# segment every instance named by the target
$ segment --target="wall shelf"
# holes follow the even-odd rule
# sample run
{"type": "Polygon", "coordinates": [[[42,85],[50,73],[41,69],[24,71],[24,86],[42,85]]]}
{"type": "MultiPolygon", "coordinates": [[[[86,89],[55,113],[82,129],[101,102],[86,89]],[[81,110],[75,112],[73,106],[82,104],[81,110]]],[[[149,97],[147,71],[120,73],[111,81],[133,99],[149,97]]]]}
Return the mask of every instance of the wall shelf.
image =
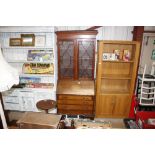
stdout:
{"type": "Polygon", "coordinates": [[[1,47],[4,49],[11,49],[9,50],[14,49],[53,49],[53,47],[48,47],[46,46],[42,47],[28,46],[19,46],[13,47],[15,46],[10,46],[8,47],[1,47]]]}
{"type": "Polygon", "coordinates": [[[36,104],[39,100],[45,99],[49,99],[56,100],[56,96],[57,74],[57,54],[55,50],[56,45],[55,38],[55,28],[53,27],[35,26],[26,27],[28,26],[21,26],[17,27],[11,26],[7,26],[9,27],[0,27],[0,41],[4,57],[11,66],[17,69],[20,74],[20,80],[21,84],[27,84],[27,87],[23,87],[22,89],[16,88],[10,89],[10,90],[3,93],[4,103],[4,108],[7,110],[28,111],[38,111],[36,104]],[[23,74],[23,64],[25,63],[30,63],[53,64],[53,74],[23,74]],[[35,38],[35,41],[34,46],[10,46],[10,38],[21,38],[22,33],[23,34],[34,34],[35,38]],[[40,60],[36,58],[34,61],[26,61],[28,60],[28,55],[30,50],[37,50],[38,52],[47,51],[51,53],[49,54],[53,57],[45,60],[51,60],[49,61],[35,61],[36,60],[40,60]],[[42,41],[38,42],[37,41],[37,37],[41,37],[40,36],[44,37],[42,41]],[[12,102],[8,103],[9,100],[12,100],[12,96],[16,96],[15,100],[12,102]],[[53,87],[45,87],[49,85],[47,84],[52,84],[53,87]],[[39,83],[43,83],[46,85],[39,85],[39,83]],[[36,84],[37,85],[32,85],[32,81],[36,84]],[[27,88],[29,87],[36,87],[34,88],[27,88]],[[17,103],[18,104],[14,104],[14,102],[17,103]]]}
{"type": "Polygon", "coordinates": [[[119,61],[113,60],[114,61],[110,60],[102,60],[103,62],[112,63],[133,63],[135,61],[129,61],[117,60],[119,61]]]}

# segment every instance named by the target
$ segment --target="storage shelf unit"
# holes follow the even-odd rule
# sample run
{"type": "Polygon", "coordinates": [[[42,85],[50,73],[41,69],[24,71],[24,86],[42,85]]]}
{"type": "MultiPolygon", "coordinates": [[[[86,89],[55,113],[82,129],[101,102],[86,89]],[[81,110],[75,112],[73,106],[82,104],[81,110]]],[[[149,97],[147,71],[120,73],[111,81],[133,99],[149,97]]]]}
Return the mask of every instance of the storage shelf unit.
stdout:
{"type": "Polygon", "coordinates": [[[98,44],[99,44],[98,59],[98,63],[96,87],[96,117],[112,117],[123,118],[128,117],[129,112],[130,108],[131,100],[134,90],[138,61],[139,55],[139,44],[138,42],[130,41],[99,41],[98,44]],[[118,50],[123,53],[125,49],[126,50],[130,51],[130,59],[125,61],[121,57],[120,60],[103,60],[103,54],[106,53],[112,53],[115,51],[113,50],[118,50]]]}
{"type": "Polygon", "coordinates": [[[45,99],[51,99],[56,100],[56,96],[57,76],[57,56],[55,48],[56,48],[55,41],[55,28],[53,27],[48,27],[42,26],[44,27],[38,26],[40,27],[32,26],[27,27],[25,26],[20,27],[15,27],[9,26],[11,27],[0,27],[0,43],[2,48],[3,54],[8,63],[19,71],[20,75],[20,77],[33,78],[39,78],[41,83],[45,83],[54,84],[53,88],[25,88],[27,87],[21,88],[14,88],[4,93],[3,94],[4,104],[4,108],[7,110],[28,111],[38,111],[37,107],[36,109],[36,104],[38,100],[45,99]],[[22,68],[24,63],[30,63],[53,64],[54,68],[54,73],[52,74],[24,74],[22,70],[22,68]],[[35,41],[35,46],[10,46],[9,43],[10,38],[21,38],[21,34],[34,34],[36,39],[36,37],[44,37],[44,43],[40,45],[37,44],[36,40],[35,41]],[[52,52],[53,56],[51,61],[28,61],[27,59],[28,51],[31,50],[47,50],[51,52],[52,52]]]}
{"type": "Polygon", "coordinates": [[[147,68],[146,64],[144,68],[143,74],[138,76],[138,87],[140,86],[141,88],[140,89],[139,104],[141,106],[155,106],[155,77],[152,75],[150,75],[146,74],[146,66],[147,68]]]}

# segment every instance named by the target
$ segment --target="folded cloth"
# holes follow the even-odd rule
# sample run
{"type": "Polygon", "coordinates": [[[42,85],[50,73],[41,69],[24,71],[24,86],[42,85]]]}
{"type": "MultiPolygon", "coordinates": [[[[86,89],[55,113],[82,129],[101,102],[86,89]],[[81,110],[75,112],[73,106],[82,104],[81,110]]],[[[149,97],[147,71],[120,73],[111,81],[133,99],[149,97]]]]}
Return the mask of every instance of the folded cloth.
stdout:
{"type": "Polygon", "coordinates": [[[0,49],[0,92],[2,92],[10,89],[14,84],[18,84],[19,82],[19,74],[17,70],[7,63],[2,54],[1,47],[0,49]]]}

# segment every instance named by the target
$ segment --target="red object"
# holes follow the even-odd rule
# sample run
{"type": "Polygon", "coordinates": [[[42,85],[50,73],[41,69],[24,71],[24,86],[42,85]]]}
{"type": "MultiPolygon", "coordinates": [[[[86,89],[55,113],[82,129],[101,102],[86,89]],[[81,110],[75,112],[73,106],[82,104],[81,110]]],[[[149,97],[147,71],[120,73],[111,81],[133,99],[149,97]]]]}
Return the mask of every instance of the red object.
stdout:
{"type": "Polygon", "coordinates": [[[136,121],[137,125],[144,129],[155,129],[155,125],[148,124],[148,119],[152,119],[151,118],[155,119],[155,112],[151,111],[137,111],[136,114],[136,121]]]}
{"type": "Polygon", "coordinates": [[[137,104],[136,97],[137,96],[133,95],[132,100],[131,106],[129,114],[129,118],[134,119],[135,119],[135,110],[134,110],[137,104]]]}
{"type": "Polygon", "coordinates": [[[137,125],[144,129],[155,129],[155,125],[148,124],[148,119],[152,119],[151,118],[155,119],[155,111],[139,111],[137,110],[138,104],[137,99],[136,101],[136,96],[134,95],[133,95],[132,100],[129,116],[129,118],[137,120],[136,121],[137,125]]]}

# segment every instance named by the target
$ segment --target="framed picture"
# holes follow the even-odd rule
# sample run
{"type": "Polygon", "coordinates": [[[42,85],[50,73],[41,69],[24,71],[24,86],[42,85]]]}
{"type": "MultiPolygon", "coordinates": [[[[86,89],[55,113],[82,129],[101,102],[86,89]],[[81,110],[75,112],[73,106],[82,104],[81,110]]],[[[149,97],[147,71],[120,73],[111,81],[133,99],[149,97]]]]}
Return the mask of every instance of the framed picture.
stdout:
{"type": "Polygon", "coordinates": [[[102,60],[115,60],[115,54],[113,53],[103,53],[102,58],[102,60]]]}
{"type": "Polygon", "coordinates": [[[24,46],[35,46],[35,35],[33,34],[21,34],[21,45],[24,46]]]}
{"type": "Polygon", "coordinates": [[[121,60],[123,55],[123,52],[121,50],[117,49],[114,50],[115,58],[117,60],[121,60]]]}
{"type": "Polygon", "coordinates": [[[124,61],[128,61],[131,60],[131,54],[129,50],[125,49],[123,52],[123,59],[124,61]]]}
{"type": "Polygon", "coordinates": [[[110,55],[108,54],[110,53],[103,53],[102,58],[102,60],[109,60],[110,55]]]}
{"type": "Polygon", "coordinates": [[[21,38],[10,38],[9,43],[10,46],[21,46],[21,38]]]}

